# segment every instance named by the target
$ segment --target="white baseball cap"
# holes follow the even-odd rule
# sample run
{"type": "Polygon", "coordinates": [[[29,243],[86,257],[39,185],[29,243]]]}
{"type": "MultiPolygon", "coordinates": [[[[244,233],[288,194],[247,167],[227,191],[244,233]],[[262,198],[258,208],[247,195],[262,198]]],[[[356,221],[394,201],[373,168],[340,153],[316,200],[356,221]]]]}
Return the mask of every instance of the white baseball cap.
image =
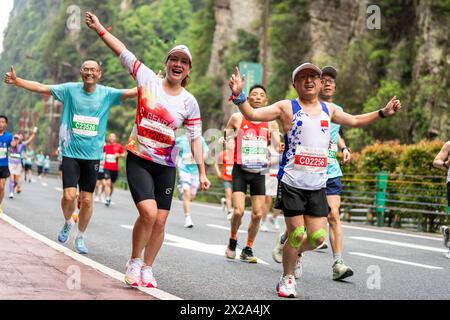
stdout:
{"type": "Polygon", "coordinates": [[[167,61],[170,55],[176,52],[179,52],[184,54],[187,56],[188,56],[191,66],[192,64],[192,56],[187,46],[183,45],[177,45],[170,50],[167,55],[166,60],[167,61]]]}
{"type": "Polygon", "coordinates": [[[310,69],[315,71],[320,75],[322,75],[322,73],[321,69],[317,66],[311,63],[307,62],[300,65],[296,68],[294,70],[292,74],[292,82],[294,83],[295,78],[297,74],[301,71],[306,69],[310,69]]]}

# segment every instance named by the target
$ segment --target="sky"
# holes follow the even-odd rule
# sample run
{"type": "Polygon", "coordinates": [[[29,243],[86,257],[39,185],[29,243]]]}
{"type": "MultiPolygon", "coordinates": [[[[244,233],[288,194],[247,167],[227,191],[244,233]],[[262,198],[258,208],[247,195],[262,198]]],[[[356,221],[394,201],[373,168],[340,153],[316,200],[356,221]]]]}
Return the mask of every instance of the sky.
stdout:
{"type": "Polygon", "coordinates": [[[13,8],[14,0],[0,0],[1,2],[2,10],[0,10],[0,54],[3,50],[3,38],[4,32],[7,26],[10,12],[13,8]]]}

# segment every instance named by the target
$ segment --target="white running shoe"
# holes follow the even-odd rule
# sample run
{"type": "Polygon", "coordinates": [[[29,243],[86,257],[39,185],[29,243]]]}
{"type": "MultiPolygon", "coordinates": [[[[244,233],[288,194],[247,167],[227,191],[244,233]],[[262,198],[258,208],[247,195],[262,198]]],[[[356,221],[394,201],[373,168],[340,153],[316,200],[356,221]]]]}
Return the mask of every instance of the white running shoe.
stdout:
{"type": "Polygon", "coordinates": [[[138,287],[141,282],[141,275],[142,263],[141,259],[137,258],[135,259],[131,259],[127,262],[126,269],[125,277],[124,279],[125,283],[133,287],[138,287]]]}
{"type": "Polygon", "coordinates": [[[294,273],[295,279],[297,279],[301,278],[303,271],[303,253],[302,253],[298,256],[297,261],[294,269],[294,273]]]}
{"type": "Polygon", "coordinates": [[[272,257],[274,261],[278,263],[282,263],[283,251],[283,247],[286,240],[286,238],[285,233],[281,233],[277,236],[275,246],[272,251],[272,257]]]}
{"type": "Polygon", "coordinates": [[[184,226],[186,228],[193,228],[194,226],[190,215],[189,215],[185,217],[185,221],[184,226]]]}
{"type": "Polygon", "coordinates": [[[233,211],[229,211],[227,215],[227,220],[230,221],[231,221],[231,220],[233,216],[233,211]]]}
{"type": "Polygon", "coordinates": [[[101,197],[97,196],[94,198],[94,202],[100,202],[100,198],[101,197]]]}
{"type": "Polygon", "coordinates": [[[141,286],[149,288],[156,288],[157,286],[157,282],[153,274],[152,267],[150,266],[145,266],[141,268],[141,286]]]}
{"type": "Polygon", "coordinates": [[[226,205],[225,207],[226,201],[227,200],[223,197],[220,199],[221,203],[222,211],[226,211],[226,205]]]}
{"type": "Polygon", "coordinates": [[[326,241],[323,241],[319,246],[314,249],[315,250],[324,250],[328,248],[328,245],[326,241]]]}
{"type": "Polygon", "coordinates": [[[449,248],[449,238],[448,227],[446,226],[441,226],[440,229],[441,232],[443,237],[443,243],[445,247],[449,248]]]}
{"type": "Polygon", "coordinates": [[[282,275],[277,285],[277,292],[279,297],[290,298],[295,298],[297,297],[296,284],[295,277],[291,275],[290,275],[283,276],[282,275]]]}
{"type": "Polygon", "coordinates": [[[12,199],[14,198],[14,196],[13,192],[10,192],[9,194],[9,198],[12,199]]]}
{"type": "Polygon", "coordinates": [[[260,227],[260,231],[264,232],[268,232],[268,229],[266,221],[262,221],[260,227]]]}
{"type": "Polygon", "coordinates": [[[450,259],[450,248],[449,250],[444,256],[449,259],[450,259]]]}

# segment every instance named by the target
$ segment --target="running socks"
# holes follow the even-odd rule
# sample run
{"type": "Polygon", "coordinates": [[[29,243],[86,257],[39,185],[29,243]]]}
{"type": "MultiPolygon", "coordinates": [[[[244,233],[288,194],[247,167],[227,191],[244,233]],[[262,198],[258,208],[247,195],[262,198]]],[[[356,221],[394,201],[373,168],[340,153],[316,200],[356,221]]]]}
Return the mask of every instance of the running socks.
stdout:
{"type": "Polygon", "coordinates": [[[335,253],[337,254],[333,254],[333,263],[335,263],[337,261],[342,259],[342,254],[340,253],[335,253]]]}

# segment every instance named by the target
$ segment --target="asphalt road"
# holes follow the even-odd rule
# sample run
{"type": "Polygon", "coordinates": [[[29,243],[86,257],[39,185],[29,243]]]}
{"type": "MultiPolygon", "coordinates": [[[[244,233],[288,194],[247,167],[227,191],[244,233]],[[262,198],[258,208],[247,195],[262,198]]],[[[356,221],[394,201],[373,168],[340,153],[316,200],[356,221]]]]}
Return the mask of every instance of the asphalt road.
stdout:
{"type": "MultiPolygon", "coordinates": [[[[331,280],[332,253],[330,249],[306,253],[304,264],[304,274],[298,282],[299,298],[304,300],[345,299],[387,300],[394,299],[450,299],[450,260],[444,257],[445,250],[439,235],[421,234],[385,228],[370,227],[362,224],[344,224],[344,259],[355,271],[354,277],[338,282],[331,280]]],[[[267,233],[259,232],[254,245],[254,252],[261,262],[257,264],[246,264],[238,260],[230,261],[223,256],[229,236],[229,224],[219,205],[192,204],[192,215],[195,227],[191,229],[183,228],[184,220],[180,201],[174,200],[166,228],[165,240],[153,268],[160,289],[183,299],[256,300],[278,299],[275,288],[282,270],[281,265],[274,262],[270,256],[277,232],[271,228],[267,233]]],[[[125,272],[125,264],[131,253],[131,229],[137,216],[137,211],[128,191],[116,190],[113,196],[113,207],[107,208],[103,203],[95,203],[93,217],[86,233],[86,244],[90,251],[87,257],[121,272],[125,272]]],[[[4,212],[14,219],[35,231],[55,241],[57,233],[64,222],[60,207],[61,182],[54,178],[43,178],[31,183],[24,183],[23,191],[13,199],[8,199],[6,192],[3,204],[4,212]]],[[[249,214],[246,214],[238,236],[239,246],[245,245],[249,214]]],[[[73,242],[69,241],[66,246],[73,249],[73,242]]]]}

